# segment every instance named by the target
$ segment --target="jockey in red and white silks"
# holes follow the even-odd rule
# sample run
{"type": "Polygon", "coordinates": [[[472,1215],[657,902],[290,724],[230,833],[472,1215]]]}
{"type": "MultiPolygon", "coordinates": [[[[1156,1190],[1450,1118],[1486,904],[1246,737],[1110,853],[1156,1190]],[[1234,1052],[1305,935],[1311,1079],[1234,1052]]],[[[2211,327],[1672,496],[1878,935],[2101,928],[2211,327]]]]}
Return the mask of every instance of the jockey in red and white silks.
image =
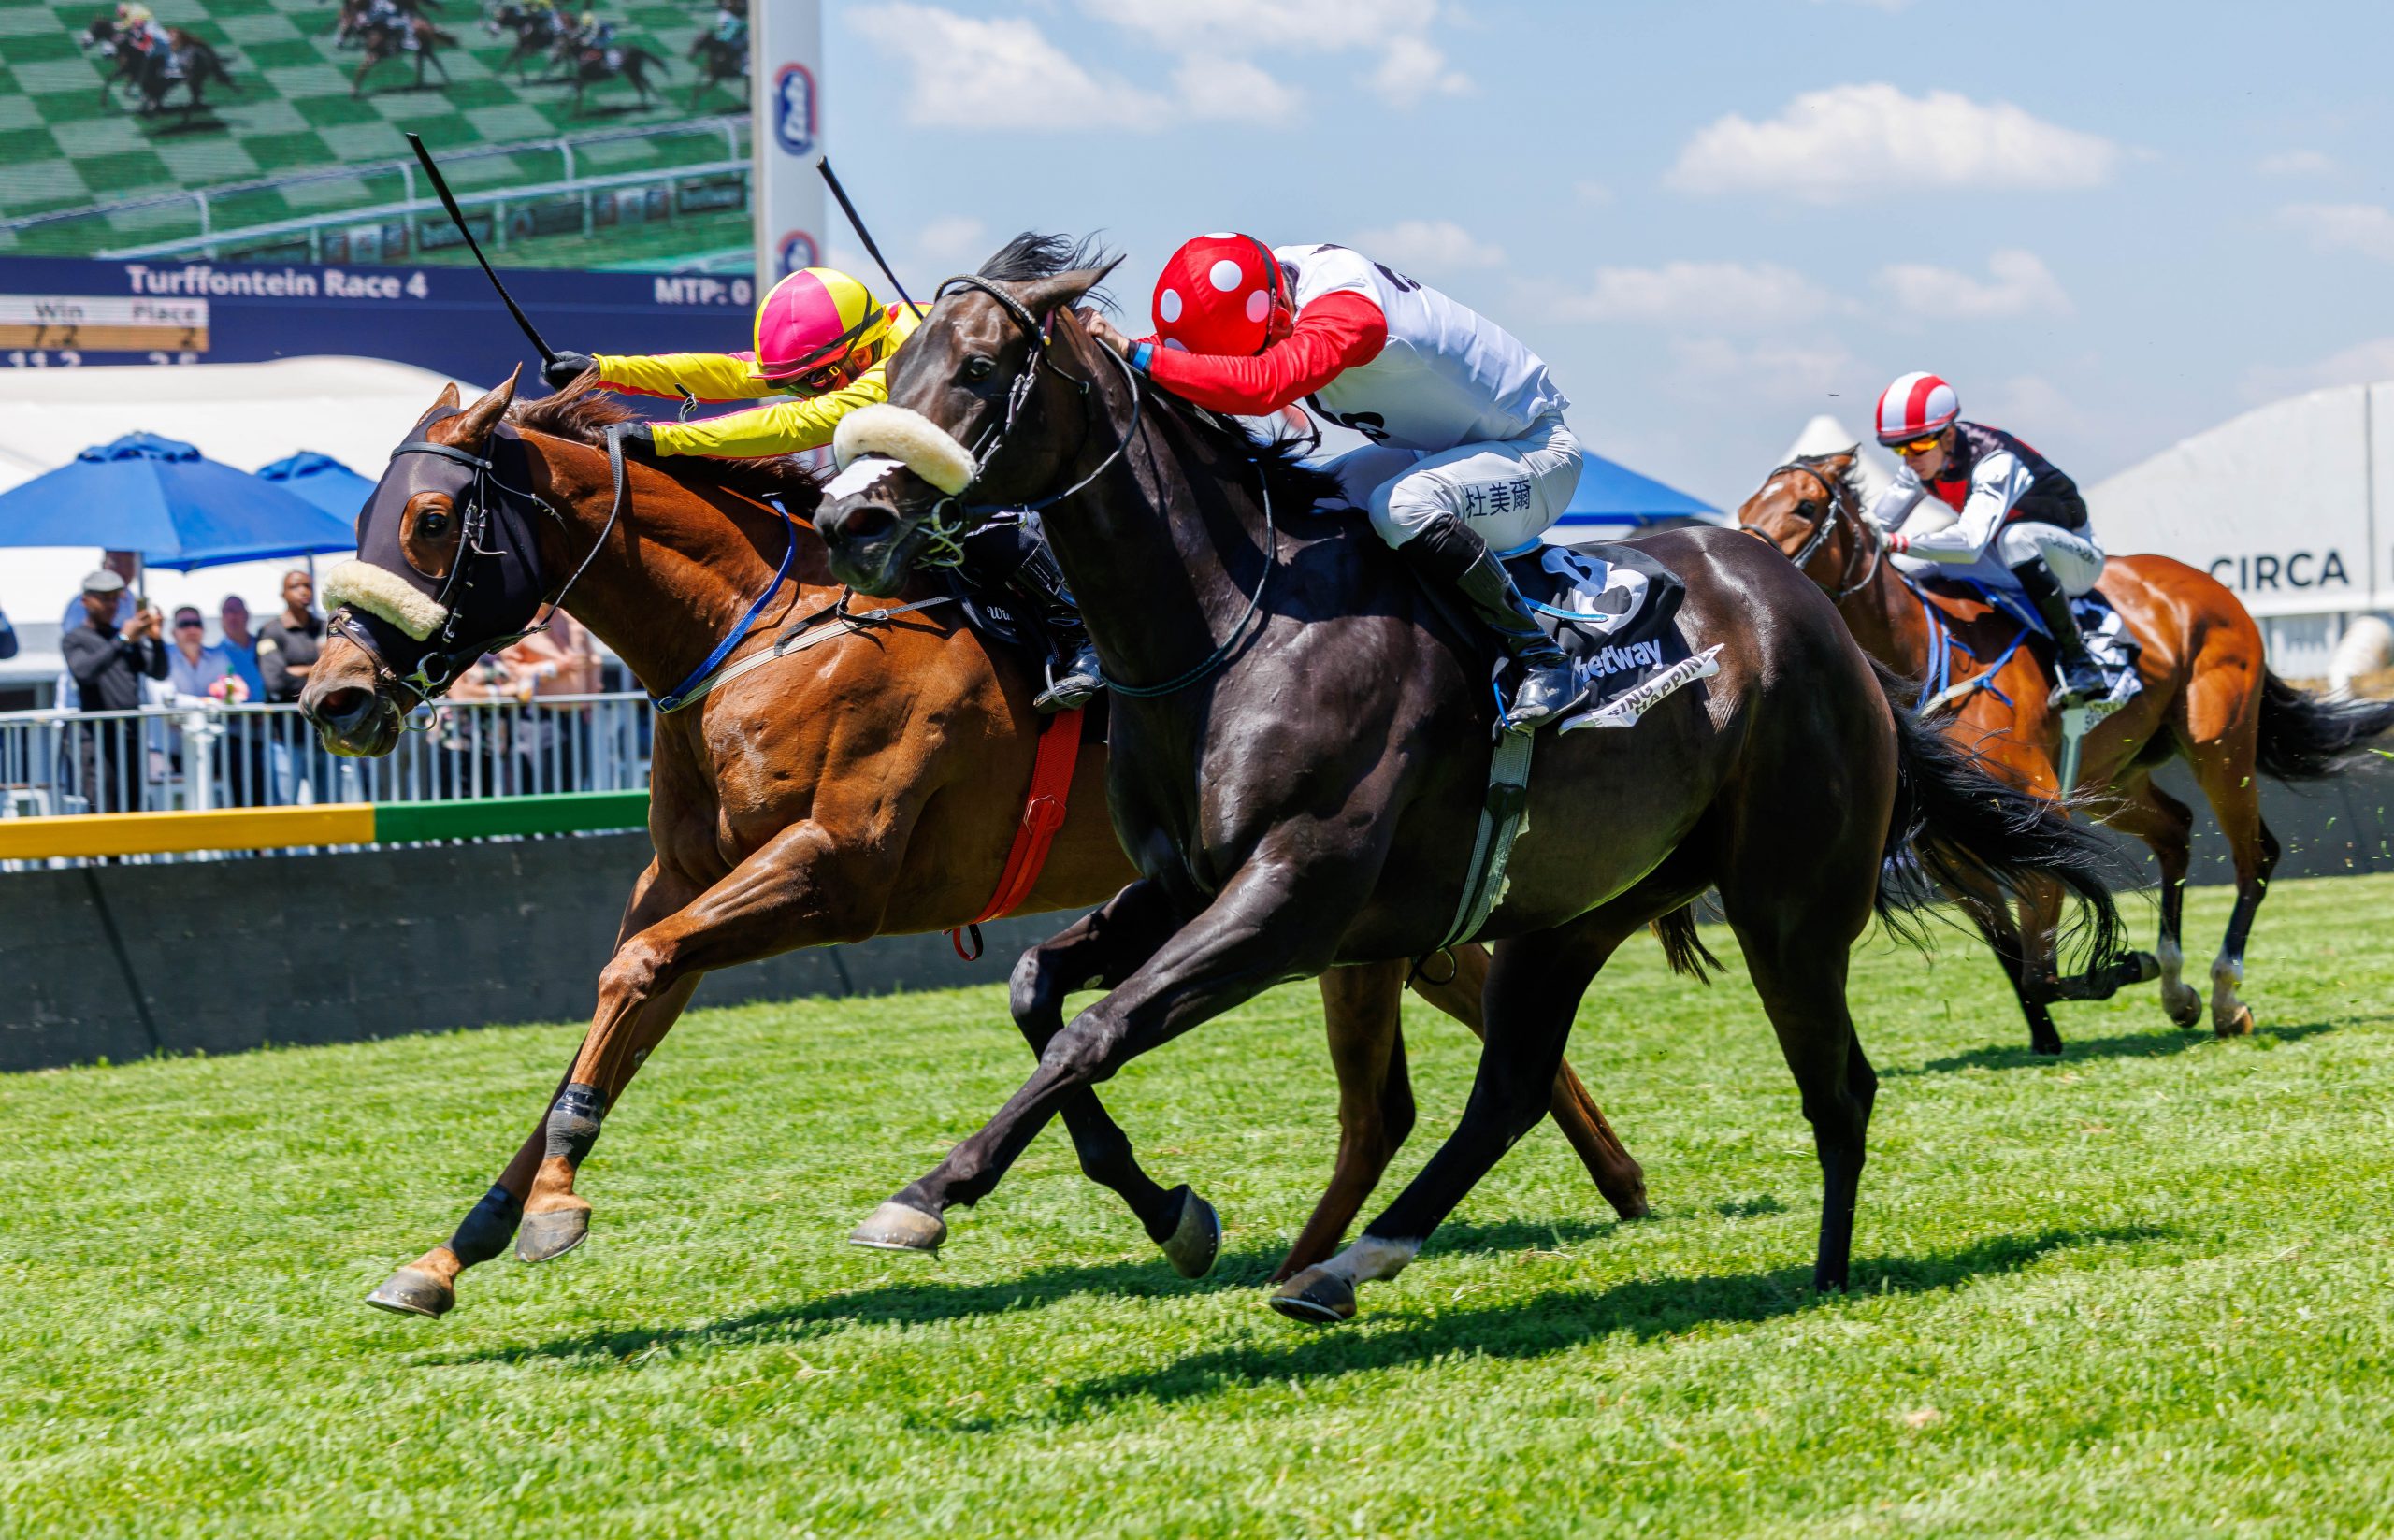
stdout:
{"type": "Polygon", "coordinates": [[[1881,396],[1876,413],[1877,438],[1901,458],[1901,470],[1869,511],[1889,550],[1907,571],[1935,570],[2024,593],[2057,642],[2062,676],[2055,699],[2065,705],[2081,704],[2104,693],[2104,680],[2079,635],[2068,600],[2095,587],[2106,559],[2093,534],[2085,503],[2073,481],[2022,440],[2004,431],[1959,420],[1958,397],[1950,385],[1935,375],[1915,372],[1899,378],[1881,396]]]}
{"type": "Polygon", "coordinates": [[[1438,292],[1342,246],[1320,244],[1269,249],[1250,236],[1219,233],[1186,242],[1165,266],[1154,296],[1155,337],[1134,341],[1100,319],[1091,330],[1164,388],[1214,411],[1267,416],[1304,399],[1321,416],[1374,440],[1325,465],[1387,542],[1406,554],[1420,573],[1455,592],[1502,640],[1522,673],[1506,712],[1511,727],[1531,728],[1566,710],[1579,694],[1566,657],[1541,630],[1493,553],[1531,544],[1560,517],[1577,486],[1583,453],[1563,419],[1569,403],[1537,355],[1498,325],[1438,292]]]}

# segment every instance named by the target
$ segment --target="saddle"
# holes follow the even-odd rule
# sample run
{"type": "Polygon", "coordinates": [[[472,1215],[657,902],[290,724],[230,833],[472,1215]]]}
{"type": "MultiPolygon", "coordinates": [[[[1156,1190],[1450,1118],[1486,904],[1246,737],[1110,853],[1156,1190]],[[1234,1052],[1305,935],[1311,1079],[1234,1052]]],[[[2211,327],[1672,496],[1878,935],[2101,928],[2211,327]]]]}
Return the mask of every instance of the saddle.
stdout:
{"type": "MultiPolygon", "coordinates": [[[[2070,612],[2088,653],[2103,673],[2107,694],[2090,706],[2090,721],[2098,721],[2119,710],[2142,690],[2137,666],[2142,651],[2119,611],[2098,588],[2070,598],[2070,612]]],[[[1932,573],[1914,580],[1925,594],[1981,601],[2021,626],[2022,633],[2004,655],[2033,638],[2053,641],[2043,620],[2021,594],[1971,580],[1932,573]]],[[[2049,678],[2055,673],[2050,657],[2036,654],[2049,678]]],[[[2004,659],[2000,656],[1991,663],[1986,675],[1989,679],[2004,659]]]]}
{"type": "MultiPolygon", "coordinates": [[[[1572,660],[1586,695],[1558,730],[1634,726],[1646,710],[1689,684],[1718,672],[1718,645],[1695,654],[1677,621],[1685,584],[1651,553],[1622,542],[1591,542],[1585,544],[1536,546],[1500,557],[1540,626],[1572,660]]],[[[1446,597],[1425,587],[1435,603],[1500,669],[1503,655],[1481,626],[1455,615],[1446,597]]]]}

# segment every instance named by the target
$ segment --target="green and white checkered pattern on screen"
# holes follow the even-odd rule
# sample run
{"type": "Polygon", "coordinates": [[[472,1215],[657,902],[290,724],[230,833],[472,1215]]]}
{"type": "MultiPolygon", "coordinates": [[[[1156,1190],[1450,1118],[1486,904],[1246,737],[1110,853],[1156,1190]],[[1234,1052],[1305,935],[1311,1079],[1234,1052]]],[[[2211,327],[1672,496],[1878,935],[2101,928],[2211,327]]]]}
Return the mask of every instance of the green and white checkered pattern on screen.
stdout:
{"type": "MultiPolygon", "coordinates": [[[[458,0],[426,16],[459,43],[439,52],[450,82],[433,69],[418,90],[412,55],[382,62],[368,74],[362,97],[351,90],[363,50],[337,46],[338,6],[325,0],[151,0],[160,22],[203,37],[222,55],[238,89],[208,86],[208,109],[185,127],[179,85],[162,113],[139,116],[121,85],[103,94],[108,65],[80,46],[92,21],[114,11],[113,0],[0,0],[0,215],[2,219],[407,156],[403,131],[418,132],[437,152],[689,118],[695,76],[685,53],[714,14],[708,3],[598,5],[622,45],[642,47],[668,61],[649,108],[621,79],[591,86],[577,118],[569,83],[539,79],[555,68],[543,56],[529,83],[498,70],[515,44],[512,33],[493,37],[483,23],[487,7],[458,0]]],[[[189,203],[0,232],[0,254],[71,255],[198,233],[189,203]]],[[[404,188],[396,173],[236,194],[216,202],[210,225],[221,230],[398,199],[404,188]]],[[[577,167],[584,171],[632,171],[723,157],[723,144],[694,135],[607,143],[577,167]]],[[[450,176],[460,191],[557,176],[558,158],[541,154],[460,163],[450,176]]],[[[741,111],[737,85],[716,84],[699,99],[696,116],[741,111]]],[[[568,256],[568,252],[525,252],[517,260],[568,256]]]]}

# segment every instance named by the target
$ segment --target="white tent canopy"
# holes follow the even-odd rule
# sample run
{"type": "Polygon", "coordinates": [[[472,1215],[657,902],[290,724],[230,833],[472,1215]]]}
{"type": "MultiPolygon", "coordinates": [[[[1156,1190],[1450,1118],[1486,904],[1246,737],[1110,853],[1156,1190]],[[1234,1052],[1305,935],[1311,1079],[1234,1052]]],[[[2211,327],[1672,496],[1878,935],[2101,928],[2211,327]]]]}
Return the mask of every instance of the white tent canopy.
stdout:
{"type": "Polygon", "coordinates": [[[1874,500],[1895,478],[1896,468],[1888,454],[1850,431],[1834,416],[1823,413],[1810,419],[1781,459],[1782,465],[1802,456],[1832,453],[1861,446],[1857,461],[1858,479],[1868,500],[1874,500]]]}
{"type": "Polygon", "coordinates": [[[2325,389],[2261,407],[2184,441],[2086,491],[2101,541],[2111,552],[2158,552],[2207,570],[2233,590],[2257,617],[2332,616],[2394,606],[2394,565],[2386,558],[2387,542],[2394,538],[2394,383],[2325,389]]]}
{"type": "MultiPolygon", "coordinates": [[[[67,463],[80,451],[138,430],[189,442],[209,457],[252,471],[303,448],[330,455],[372,480],[387,455],[449,381],[445,377],[411,366],[368,358],[313,356],[248,364],[0,370],[0,491],[67,463]]],[[[95,548],[0,549],[0,607],[18,624],[56,620],[100,554],[95,548]]],[[[240,593],[261,616],[279,607],[279,576],[290,560],[148,575],[149,592],[163,604],[195,603],[213,620],[218,601],[227,593],[240,593]]]]}

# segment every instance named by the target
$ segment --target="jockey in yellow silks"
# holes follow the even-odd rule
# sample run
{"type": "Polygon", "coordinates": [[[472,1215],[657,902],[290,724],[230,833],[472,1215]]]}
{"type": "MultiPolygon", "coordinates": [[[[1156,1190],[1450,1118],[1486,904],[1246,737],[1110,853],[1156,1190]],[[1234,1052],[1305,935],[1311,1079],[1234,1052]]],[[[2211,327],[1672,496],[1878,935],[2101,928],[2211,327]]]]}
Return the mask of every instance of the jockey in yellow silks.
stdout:
{"type": "MultiPolygon", "coordinates": [[[[541,371],[553,388],[562,389],[594,368],[602,388],[692,403],[769,399],[761,406],[708,418],[635,424],[627,433],[627,447],[666,456],[765,457],[825,447],[848,411],[887,400],[887,362],[921,323],[908,305],[882,305],[861,281],[837,269],[808,266],[776,282],[757,309],[750,352],[616,355],[559,353],[541,371]]],[[[1010,590],[1046,638],[1054,655],[1037,709],[1052,712],[1085,705],[1103,685],[1102,674],[1057,563],[1034,525],[1002,519],[984,526],[964,541],[968,576],[981,588],[1010,590]]]]}

